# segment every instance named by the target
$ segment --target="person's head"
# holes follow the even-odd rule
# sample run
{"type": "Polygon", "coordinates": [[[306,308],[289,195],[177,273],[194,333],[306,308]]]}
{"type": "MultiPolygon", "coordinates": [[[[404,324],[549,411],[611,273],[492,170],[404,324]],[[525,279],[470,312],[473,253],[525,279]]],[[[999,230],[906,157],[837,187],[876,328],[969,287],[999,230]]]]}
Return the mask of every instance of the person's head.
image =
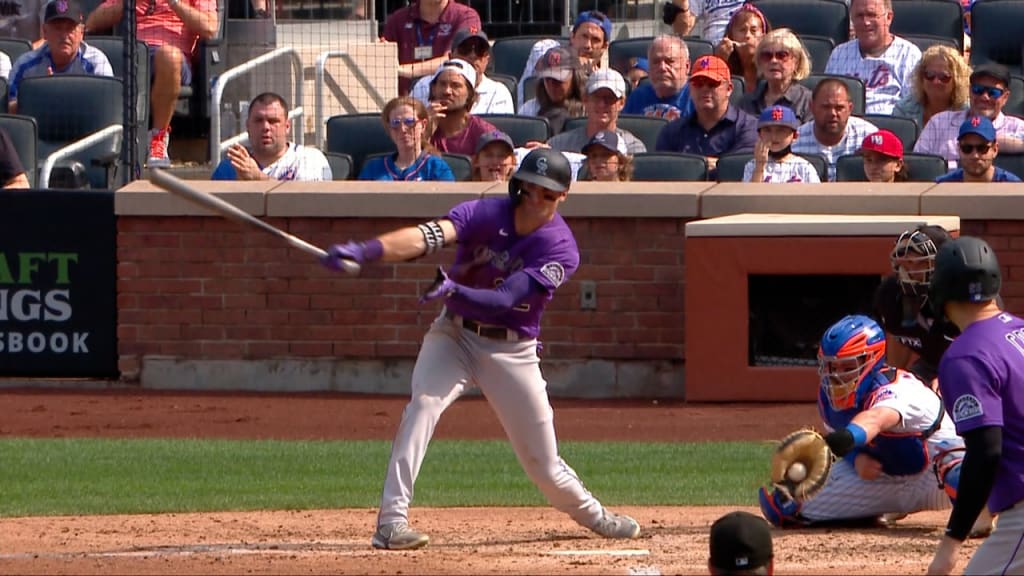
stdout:
{"type": "Polygon", "coordinates": [[[948,46],[936,44],[926,49],[914,69],[912,75],[912,92],[914,97],[923,107],[931,103],[943,103],[948,109],[957,110],[969,102],[970,77],[970,67],[959,51],[948,46]]]}
{"type": "Polygon", "coordinates": [[[649,77],[652,87],[659,98],[665,98],[680,93],[687,81],[687,76],[690,65],[690,58],[687,45],[681,38],[673,35],[660,35],[653,40],[648,50],[649,77]]]}
{"type": "Polygon", "coordinates": [[[497,130],[483,133],[477,142],[473,159],[473,181],[507,181],[515,168],[516,161],[513,141],[506,133],[497,130]]]}
{"type": "Polygon", "coordinates": [[[829,327],[822,336],[818,352],[818,371],[821,381],[821,386],[833,410],[840,411],[856,409],[875,383],[871,376],[884,366],[886,351],[886,340],[884,331],[872,318],[862,315],[848,315],[829,327]]]}
{"type": "Polygon", "coordinates": [[[964,172],[966,180],[990,179],[993,169],[994,160],[998,153],[998,144],[996,140],[996,131],[991,121],[986,116],[969,115],[960,126],[958,137],[959,163],[964,172]]]}
{"type": "Polygon", "coordinates": [[[625,101],[626,88],[625,81],[619,72],[609,68],[604,68],[593,71],[587,80],[584,97],[584,108],[589,124],[603,128],[614,127],[625,101]]]}
{"type": "Polygon", "coordinates": [[[572,49],[559,46],[556,46],[546,52],[536,65],[535,76],[539,79],[537,85],[537,96],[542,105],[559,105],[574,95],[574,88],[578,92],[581,87],[573,85],[580,79],[577,78],[580,67],[578,58],[572,49]]]}
{"type": "Polygon", "coordinates": [[[770,152],[776,153],[788,150],[796,138],[800,123],[793,110],[786,106],[776,105],[763,109],[759,116],[757,131],[760,139],[768,143],[770,152]]]}
{"type": "Polygon", "coordinates": [[[382,111],[381,119],[391,139],[399,150],[407,150],[418,151],[426,148],[431,134],[428,111],[422,102],[412,97],[397,97],[388,102],[382,111]]]}
{"type": "Polygon", "coordinates": [[[770,29],[770,24],[762,12],[752,3],[744,3],[731,17],[726,27],[725,36],[738,44],[730,55],[728,61],[730,68],[734,74],[742,74],[747,66],[752,68],[756,67],[756,53],[758,45],[763,37],[770,29]]]}
{"type": "Polygon", "coordinates": [[[445,114],[450,117],[462,114],[468,115],[476,99],[476,84],[477,74],[474,65],[464,60],[454,59],[442,63],[435,72],[430,83],[431,100],[439,102],[446,107],[445,114]]]}
{"type": "Polygon", "coordinates": [[[861,51],[871,53],[881,50],[891,42],[890,26],[893,18],[892,0],[850,0],[850,15],[851,23],[861,51]]]}
{"type": "Polygon", "coordinates": [[[698,115],[719,116],[724,116],[728,108],[730,96],[732,92],[731,74],[725,61],[713,55],[704,55],[694,61],[691,71],[689,83],[691,97],[698,115]]]}
{"type": "Polygon", "coordinates": [[[987,117],[994,120],[1002,110],[1008,100],[1010,92],[1009,90],[1010,76],[1008,69],[1000,64],[984,64],[974,69],[970,76],[970,109],[971,113],[987,117]]]}
{"type": "Polygon", "coordinates": [[[74,58],[78,51],[84,35],[84,18],[82,9],[76,0],[51,0],[46,6],[44,12],[44,20],[42,28],[43,37],[52,55],[53,61],[57,66],[64,66],[74,58]]]}
{"type": "Polygon", "coordinates": [[[811,66],[811,59],[799,38],[788,28],[770,30],[760,39],[757,49],[758,75],[768,81],[775,81],[787,86],[792,82],[802,80],[810,74],[811,66]]]}
{"type": "Polygon", "coordinates": [[[1001,288],[1002,274],[995,252],[984,240],[974,237],[962,236],[945,243],[938,251],[928,292],[928,301],[936,318],[941,320],[947,317],[963,329],[974,312],[998,297],[1001,288]]]}
{"type": "Polygon", "coordinates": [[[904,151],[902,141],[893,132],[886,130],[880,130],[865,137],[861,145],[860,152],[863,158],[865,176],[869,182],[888,183],[902,181],[906,181],[908,177],[906,166],[903,159],[904,151]]]}
{"type": "Polygon", "coordinates": [[[288,144],[288,134],[292,124],[288,118],[288,105],[286,100],[278,94],[270,92],[266,92],[257,96],[250,102],[246,124],[251,149],[257,158],[276,158],[283,154],[288,144]]]}
{"type": "Polygon", "coordinates": [[[473,65],[476,71],[477,80],[475,85],[478,85],[490,61],[491,53],[488,37],[483,30],[474,27],[460,29],[454,34],[450,56],[453,59],[458,59],[469,62],[473,65]]]}
{"type": "Polygon", "coordinates": [[[940,247],[953,238],[948,231],[938,225],[920,225],[913,229],[904,231],[897,239],[890,254],[890,262],[902,292],[907,295],[922,297],[927,295],[935,266],[935,257],[940,247]]]}
{"type": "Polygon", "coordinates": [[[833,78],[827,78],[820,81],[813,90],[811,110],[814,121],[815,133],[826,136],[831,139],[840,139],[845,132],[848,120],[852,112],[853,105],[850,99],[847,87],[841,80],[833,78]]]}
{"type": "Polygon", "coordinates": [[[714,575],[755,574],[771,575],[773,571],[773,547],[770,527],[764,518],[744,511],[735,511],[726,514],[716,520],[711,527],[709,537],[709,557],[708,564],[709,572],[714,575]]]}
{"type": "Polygon", "coordinates": [[[559,204],[564,201],[568,193],[572,177],[572,170],[569,161],[560,151],[549,148],[537,148],[528,153],[509,181],[509,194],[516,206],[516,210],[523,213],[530,218],[541,221],[549,221],[557,211],[559,204]]]}
{"type": "Polygon", "coordinates": [[[600,60],[608,46],[612,35],[612,24],[610,19],[600,11],[591,10],[581,12],[576,19],[570,37],[570,43],[577,51],[580,56],[595,62],[600,60]]]}
{"type": "Polygon", "coordinates": [[[627,66],[627,70],[625,79],[630,84],[631,88],[636,88],[641,80],[649,76],[649,64],[647,58],[634,57],[629,59],[627,66]]]}
{"type": "Polygon", "coordinates": [[[603,130],[596,133],[580,151],[586,156],[587,167],[590,180],[599,181],[628,181],[632,178],[633,166],[632,157],[629,153],[624,142],[613,130],[603,130]]]}

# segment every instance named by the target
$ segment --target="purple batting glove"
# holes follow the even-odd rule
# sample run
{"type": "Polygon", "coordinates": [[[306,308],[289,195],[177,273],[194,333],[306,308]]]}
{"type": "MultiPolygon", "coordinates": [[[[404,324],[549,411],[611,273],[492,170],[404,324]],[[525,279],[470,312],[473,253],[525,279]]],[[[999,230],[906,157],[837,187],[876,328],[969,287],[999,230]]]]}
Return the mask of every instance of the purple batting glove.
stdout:
{"type": "Polygon", "coordinates": [[[422,304],[438,298],[446,298],[450,296],[456,291],[457,285],[445,272],[442,267],[438,267],[437,274],[433,283],[426,293],[422,295],[419,301],[422,304]]]}
{"type": "Polygon", "coordinates": [[[327,250],[327,254],[322,260],[323,265],[332,270],[339,271],[343,271],[344,269],[342,260],[348,260],[353,261],[361,265],[365,263],[365,244],[350,241],[344,244],[339,244],[331,245],[327,250]]]}

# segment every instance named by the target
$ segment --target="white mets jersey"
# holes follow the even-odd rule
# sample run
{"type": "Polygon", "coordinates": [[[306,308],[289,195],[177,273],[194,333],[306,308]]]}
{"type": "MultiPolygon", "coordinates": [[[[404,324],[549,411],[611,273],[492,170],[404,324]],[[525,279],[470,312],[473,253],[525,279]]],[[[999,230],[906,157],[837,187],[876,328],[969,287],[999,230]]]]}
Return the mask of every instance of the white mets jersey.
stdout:
{"type": "Polygon", "coordinates": [[[852,40],[839,45],[833,50],[826,66],[825,73],[852,76],[860,79],[864,82],[866,91],[865,95],[866,101],[865,114],[891,114],[896,103],[911,93],[912,71],[921,57],[921,51],[917,46],[895,35],[890,45],[880,57],[863,57],[857,40],[852,40]]]}
{"type": "MultiPolygon", "coordinates": [[[[816,169],[809,161],[795,154],[791,154],[781,161],[770,160],[765,165],[761,183],[820,183],[820,178],[816,169]]],[[[756,162],[751,158],[744,167],[743,182],[751,182],[756,162]]]]}

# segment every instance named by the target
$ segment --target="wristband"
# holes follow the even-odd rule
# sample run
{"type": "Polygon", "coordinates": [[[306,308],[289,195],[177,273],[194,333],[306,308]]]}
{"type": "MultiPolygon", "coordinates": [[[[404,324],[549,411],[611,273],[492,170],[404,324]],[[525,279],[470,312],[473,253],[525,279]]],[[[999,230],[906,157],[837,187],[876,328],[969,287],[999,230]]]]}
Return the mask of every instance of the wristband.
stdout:
{"type": "Polygon", "coordinates": [[[383,244],[379,239],[374,238],[363,243],[363,262],[373,262],[381,259],[383,255],[383,244]]]}
{"type": "Polygon", "coordinates": [[[854,440],[854,447],[859,447],[864,446],[867,442],[867,438],[866,431],[860,426],[852,422],[845,427],[850,432],[854,440]]]}

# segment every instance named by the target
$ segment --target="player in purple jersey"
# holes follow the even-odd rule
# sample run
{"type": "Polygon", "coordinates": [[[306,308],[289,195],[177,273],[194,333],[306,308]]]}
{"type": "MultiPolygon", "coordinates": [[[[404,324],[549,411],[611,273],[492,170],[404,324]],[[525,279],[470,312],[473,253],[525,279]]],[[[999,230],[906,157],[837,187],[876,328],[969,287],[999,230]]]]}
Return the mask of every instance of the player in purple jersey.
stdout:
{"type": "Polygon", "coordinates": [[[445,409],[472,387],[479,387],[496,413],[525,472],[555,508],[568,514],[579,524],[606,538],[637,538],[641,529],[634,519],[607,511],[558,454],[552,412],[539,362],[537,339],[541,315],[554,293],[577,269],[580,259],[573,233],[556,209],[567,197],[571,176],[570,164],[560,152],[549,149],[531,150],[509,182],[509,198],[481,198],[454,206],[446,217],[387,233],[369,241],[331,246],[323,263],[338,270],[343,258],[362,264],[411,260],[436,251],[451,243],[457,243],[455,263],[446,274],[442,268],[420,302],[443,299],[445,306],[425,336],[412,374],[411,399],[406,407],[393,444],[372,546],[379,549],[410,550],[427,545],[429,537],[409,526],[408,515],[414,484],[437,422],[445,409]]]}
{"type": "Polygon", "coordinates": [[[958,494],[943,537],[928,570],[928,574],[950,574],[954,570],[958,552],[973,523],[986,504],[999,518],[996,528],[988,539],[977,549],[965,569],[966,574],[1024,574],[1024,402],[1024,320],[1001,310],[996,301],[1001,285],[1001,271],[995,254],[987,243],[978,238],[961,237],[944,244],[938,251],[929,290],[929,300],[937,319],[947,318],[960,328],[961,333],[942,356],[939,367],[939,383],[944,404],[966,446],[966,453],[960,469],[958,494]]]}

